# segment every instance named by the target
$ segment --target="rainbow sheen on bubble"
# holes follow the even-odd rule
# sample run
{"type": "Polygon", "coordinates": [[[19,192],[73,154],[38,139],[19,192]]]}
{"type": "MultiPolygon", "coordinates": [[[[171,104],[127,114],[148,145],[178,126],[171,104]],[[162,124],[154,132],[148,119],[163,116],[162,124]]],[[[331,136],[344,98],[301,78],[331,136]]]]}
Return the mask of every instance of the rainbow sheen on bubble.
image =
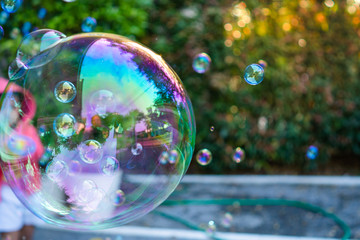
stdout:
{"type": "Polygon", "coordinates": [[[307,150],[306,155],[306,157],[310,160],[315,160],[317,158],[319,151],[318,152],[318,147],[314,145],[310,145],[307,150]]]}
{"type": "Polygon", "coordinates": [[[92,140],[87,140],[80,144],[78,148],[80,156],[80,157],[85,163],[92,164],[96,163],[100,161],[103,155],[103,151],[102,146],[98,141],[91,139],[92,140]]]}
{"type": "Polygon", "coordinates": [[[60,48],[59,42],[66,37],[63,33],[55,30],[46,29],[42,29],[30,33],[25,36],[19,46],[17,52],[16,58],[24,64],[29,68],[36,68],[45,65],[58,55],[60,48]]]}
{"type": "MultiPolygon", "coordinates": [[[[182,83],[177,75],[160,56],[149,49],[133,41],[118,35],[101,33],[87,33],[62,38],[58,41],[41,46],[42,37],[38,37],[33,49],[15,60],[10,72],[12,77],[1,97],[0,122],[0,165],[10,186],[28,209],[47,222],[59,226],[75,230],[101,229],[120,226],[146,214],[161,204],[175,189],[184,175],[191,161],[195,142],[195,124],[191,103],[182,83]],[[9,138],[20,135],[32,140],[28,142],[20,141],[8,146],[9,138]],[[58,84],[64,81],[69,82],[64,89],[60,89],[58,84]],[[21,175],[11,173],[21,171],[21,175]]],[[[44,35],[49,30],[40,30],[30,36],[44,35]]],[[[21,49],[28,44],[23,39],[21,49]]]]}
{"type": "Polygon", "coordinates": [[[193,60],[193,64],[192,65],[195,72],[202,74],[208,71],[210,67],[211,61],[211,59],[209,55],[205,53],[201,53],[197,55],[196,55],[193,60]]]}
{"type": "Polygon", "coordinates": [[[243,161],[244,161],[245,157],[245,152],[241,147],[237,147],[235,150],[235,151],[232,158],[235,163],[239,163],[243,161]]]}
{"type": "Polygon", "coordinates": [[[111,200],[113,204],[113,205],[117,206],[121,206],[125,202],[126,198],[124,192],[121,190],[116,190],[114,194],[111,196],[111,200]]]}
{"type": "Polygon", "coordinates": [[[22,4],[22,0],[1,0],[1,6],[4,11],[8,13],[13,13],[17,11],[21,5],[22,4]]]}
{"type": "Polygon", "coordinates": [[[75,98],[76,94],[76,88],[71,82],[67,81],[61,81],[55,86],[54,93],[55,96],[58,101],[64,103],[68,103],[72,101],[75,98]]]}
{"type": "Polygon", "coordinates": [[[210,222],[209,220],[206,230],[206,232],[212,235],[216,232],[216,227],[217,229],[215,222],[211,220],[210,222]]]}
{"type": "Polygon", "coordinates": [[[261,83],[263,81],[264,77],[264,71],[263,67],[258,64],[250,64],[245,70],[244,78],[247,83],[251,85],[257,85],[261,83]]]}
{"type": "Polygon", "coordinates": [[[199,150],[196,156],[196,159],[199,164],[203,166],[209,165],[212,160],[212,153],[207,149],[202,149],[200,150],[199,150]]]}
{"type": "Polygon", "coordinates": [[[66,138],[70,137],[75,133],[75,129],[76,121],[73,115],[72,115],[68,113],[63,113],[61,114],[55,118],[53,125],[55,132],[58,136],[66,138]]]}
{"type": "Polygon", "coordinates": [[[115,158],[110,156],[106,156],[102,161],[101,159],[100,165],[101,171],[106,175],[112,175],[119,171],[119,161],[115,158]]]}
{"type": "Polygon", "coordinates": [[[86,33],[91,32],[93,32],[95,30],[97,23],[96,19],[92,17],[88,17],[84,19],[81,26],[82,31],[86,33]]]}

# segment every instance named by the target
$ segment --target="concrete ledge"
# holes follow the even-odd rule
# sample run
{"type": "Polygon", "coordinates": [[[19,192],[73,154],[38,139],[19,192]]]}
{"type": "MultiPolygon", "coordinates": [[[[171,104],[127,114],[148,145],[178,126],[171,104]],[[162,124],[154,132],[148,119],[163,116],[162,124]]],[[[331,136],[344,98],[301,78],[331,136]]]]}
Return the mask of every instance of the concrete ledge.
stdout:
{"type": "MultiPolygon", "coordinates": [[[[123,237],[142,237],[154,239],[161,239],[202,240],[209,240],[209,237],[205,233],[197,231],[189,230],[172,229],[164,228],[154,228],[134,226],[126,226],[113,229],[102,230],[96,231],[92,231],[92,233],[98,233],[115,235],[119,235],[123,237]]],[[[324,238],[302,237],[289,236],[269,235],[247,234],[233,233],[217,232],[216,236],[222,239],[231,240],[336,240],[333,238],[324,238]]],[[[62,229],[51,227],[55,230],[67,231],[71,232],[71,230],[62,229]]],[[[41,226],[39,227],[44,228],[49,229],[49,227],[41,226]]]]}

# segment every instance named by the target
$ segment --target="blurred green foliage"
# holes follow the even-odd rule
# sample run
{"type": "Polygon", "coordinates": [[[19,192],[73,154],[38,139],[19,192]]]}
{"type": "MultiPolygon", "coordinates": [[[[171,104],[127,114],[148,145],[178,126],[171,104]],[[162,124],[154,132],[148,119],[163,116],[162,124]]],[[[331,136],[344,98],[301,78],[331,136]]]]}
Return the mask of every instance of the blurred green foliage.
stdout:
{"type": "Polygon", "coordinates": [[[91,1],[79,0],[73,3],[58,1],[33,0],[27,2],[4,24],[5,38],[0,42],[1,66],[5,73],[8,64],[14,58],[21,36],[11,39],[9,34],[15,26],[19,28],[27,21],[40,28],[51,28],[70,35],[81,31],[81,21],[88,16],[96,17],[98,24],[96,31],[112,32],[135,39],[162,55],[181,77],[193,103],[197,125],[196,151],[207,147],[213,154],[213,163],[202,168],[194,161],[189,171],[210,173],[257,172],[273,172],[282,167],[294,169],[299,172],[307,172],[325,165],[331,159],[340,163],[348,159],[356,165],[360,158],[360,88],[359,79],[360,53],[360,13],[359,4],[352,0],[335,2],[331,0],[321,1],[309,0],[259,1],[212,1],[199,0],[195,1],[147,0],[106,0],[91,1]],[[242,77],[246,66],[261,59],[265,60],[269,66],[265,69],[265,79],[260,85],[254,86],[246,84],[242,77]],[[192,71],[192,57],[201,52],[207,52],[213,60],[210,71],[202,75],[192,71]],[[246,160],[239,164],[232,162],[232,155],[238,145],[246,151],[246,160]],[[313,163],[305,158],[308,145],[319,146],[319,156],[313,163]],[[48,10],[45,20],[38,19],[37,12],[42,6],[48,10]],[[215,129],[210,131],[212,125],[215,129]]]}

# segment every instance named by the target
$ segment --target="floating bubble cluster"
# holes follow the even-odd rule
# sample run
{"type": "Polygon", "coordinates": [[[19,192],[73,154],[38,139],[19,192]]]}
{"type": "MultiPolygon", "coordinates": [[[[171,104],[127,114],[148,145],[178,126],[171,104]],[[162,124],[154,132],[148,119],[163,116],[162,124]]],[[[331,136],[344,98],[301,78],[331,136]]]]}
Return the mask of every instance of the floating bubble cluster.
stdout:
{"type": "Polygon", "coordinates": [[[22,4],[22,0],[1,0],[1,6],[4,11],[8,13],[12,13],[16,12],[21,5],[22,4]]]}
{"type": "Polygon", "coordinates": [[[211,59],[209,55],[205,53],[200,53],[194,57],[193,63],[192,65],[195,72],[202,74],[208,71],[210,67],[211,61],[211,59]]]}
{"type": "Polygon", "coordinates": [[[251,85],[256,85],[260,84],[263,80],[264,76],[264,71],[263,67],[258,64],[250,64],[245,70],[244,78],[247,83],[251,85]]]}
{"type": "Polygon", "coordinates": [[[209,164],[212,160],[212,153],[207,149],[202,149],[197,153],[196,158],[196,159],[199,164],[204,166],[209,164]]]}
{"type": "Polygon", "coordinates": [[[143,46],[126,38],[111,34],[95,33],[81,34],[68,37],[56,30],[40,30],[26,35],[19,47],[15,59],[9,68],[9,81],[1,96],[0,123],[0,164],[8,183],[23,203],[34,213],[48,222],[72,229],[99,229],[118,226],[133,220],[147,213],[155,208],[169,196],[181,180],[191,161],[195,140],[195,126],[191,103],[179,78],[160,56],[143,46]]]}
{"type": "Polygon", "coordinates": [[[306,155],[307,158],[311,160],[315,160],[317,158],[318,154],[318,148],[316,146],[312,145],[310,145],[307,150],[306,155]]]}
{"type": "Polygon", "coordinates": [[[242,162],[245,158],[245,153],[243,149],[239,147],[238,146],[235,150],[233,157],[233,161],[236,163],[238,163],[242,162]]]}
{"type": "Polygon", "coordinates": [[[95,30],[97,23],[96,19],[92,17],[88,17],[84,19],[81,26],[82,31],[87,33],[88,32],[93,32],[95,30]]]}

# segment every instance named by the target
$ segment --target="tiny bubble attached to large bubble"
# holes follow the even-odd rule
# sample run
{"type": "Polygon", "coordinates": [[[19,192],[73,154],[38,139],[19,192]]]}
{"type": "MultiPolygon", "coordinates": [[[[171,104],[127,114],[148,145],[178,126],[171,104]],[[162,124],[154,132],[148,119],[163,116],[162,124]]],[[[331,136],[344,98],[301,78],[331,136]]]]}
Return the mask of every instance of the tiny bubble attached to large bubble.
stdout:
{"type": "Polygon", "coordinates": [[[250,64],[245,70],[244,78],[247,83],[251,85],[257,85],[261,83],[263,81],[264,77],[264,71],[263,67],[258,64],[250,64]]]}

